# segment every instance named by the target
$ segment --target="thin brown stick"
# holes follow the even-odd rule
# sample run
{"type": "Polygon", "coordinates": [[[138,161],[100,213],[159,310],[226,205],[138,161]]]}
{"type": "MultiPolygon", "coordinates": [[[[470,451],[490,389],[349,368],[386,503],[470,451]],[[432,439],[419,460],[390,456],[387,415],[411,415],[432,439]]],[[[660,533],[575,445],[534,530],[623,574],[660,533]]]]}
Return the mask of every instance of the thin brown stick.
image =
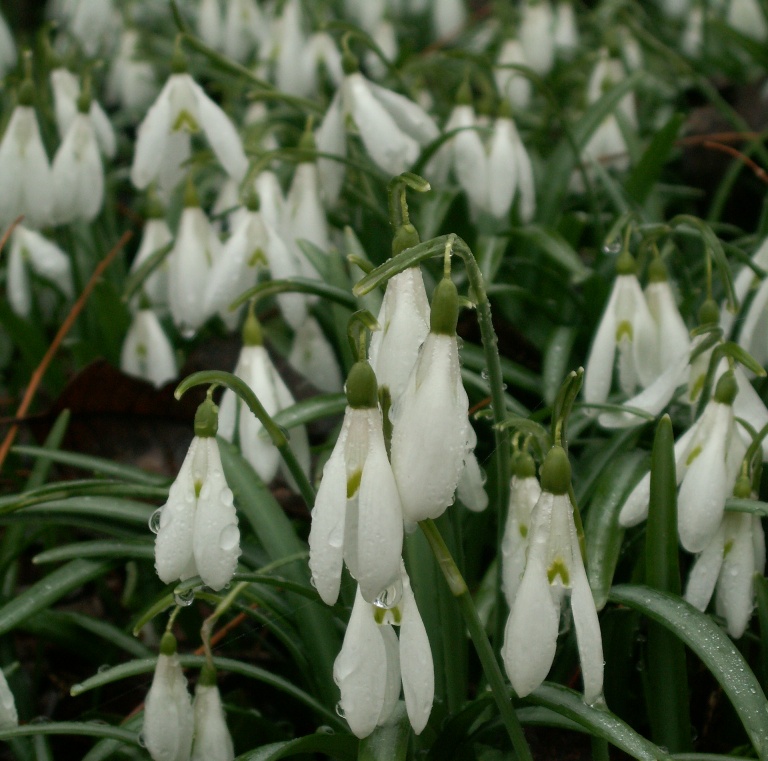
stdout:
{"type": "Polygon", "coordinates": [[[723,152],[738,159],[751,169],[757,178],[768,185],[768,173],[754,161],[749,157],[737,149],[731,146],[709,140],[702,143],[703,147],[709,148],[723,152]]]}
{"type": "Polygon", "coordinates": [[[678,139],[675,144],[682,145],[696,145],[705,144],[711,141],[721,143],[744,142],[758,140],[766,137],[765,133],[753,132],[722,132],[718,133],[709,133],[693,135],[689,135],[678,139]]]}
{"type": "Polygon", "coordinates": [[[18,225],[23,221],[24,217],[25,216],[21,215],[16,218],[6,230],[3,235],[0,239],[0,253],[4,249],[7,242],[13,232],[18,225]]]}
{"type": "MultiPolygon", "coordinates": [[[[59,347],[79,316],[96,284],[103,273],[132,236],[132,231],[126,231],[115,245],[96,267],[91,277],[80,295],[73,305],[41,361],[33,373],[16,414],[17,419],[23,418],[28,410],[40,384],[59,347]]],[[[18,425],[14,424],[9,430],[0,448],[0,470],[3,465],[18,432],[18,425]]]]}

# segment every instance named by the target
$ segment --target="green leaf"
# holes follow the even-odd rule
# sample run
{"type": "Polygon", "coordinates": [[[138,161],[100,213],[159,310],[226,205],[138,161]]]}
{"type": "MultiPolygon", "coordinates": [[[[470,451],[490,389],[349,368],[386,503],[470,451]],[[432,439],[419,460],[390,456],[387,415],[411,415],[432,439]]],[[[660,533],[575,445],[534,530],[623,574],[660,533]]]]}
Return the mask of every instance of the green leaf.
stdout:
{"type": "MultiPolygon", "coordinates": [[[[502,376],[505,383],[512,387],[535,393],[540,393],[541,379],[536,373],[502,356],[501,361],[502,376]]],[[[481,373],[486,367],[486,362],[484,352],[482,348],[470,342],[465,342],[460,351],[461,362],[467,368],[481,373]]]]}
{"type": "Polygon", "coordinates": [[[38,612],[47,608],[71,591],[104,574],[112,567],[110,563],[99,563],[83,560],[75,560],[47,575],[20,594],[0,609],[0,635],[10,632],[23,621],[38,612]]]}
{"type": "Polygon", "coordinates": [[[301,754],[316,753],[321,753],[339,761],[356,761],[357,757],[358,740],[352,736],[345,734],[339,735],[323,733],[319,731],[316,734],[294,739],[289,741],[274,743],[247,752],[237,757],[234,761],[278,761],[282,759],[294,758],[301,754]]]}
{"type": "Polygon", "coordinates": [[[764,687],[768,686],[768,580],[760,572],[754,575],[755,592],[757,603],[758,618],[760,627],[760,649],[761,671],[762,682],[764,687]]]}
{"type": "Polygon", "coordinates": [[[111,522],[116,522],[145,527],[151,515],[155,508],[151,505],[117,497],[81,496],[73,496],[67,499],[56,499],[20,509],[17,514],[21,516],[42,515],[60,516],[64,515],[83,516],[106,519],[111,522]]]}
{"type": "Polygon", "coordinates": [[[760,758],[768,757],[768,702],[760,684],[741,654],[725,632],[708,617],[679,597],[641,586],[623,585],[612,588],[610,601],[635,609],[666,627],[692,649],[712,673],[727,694],[744,726],[760,758]]]}
{"type": "Polygon", "coordinates": [[[297,277],[288,279],[265,281],[249,289],[238,296],[229,306],[232,311],[252,298],[262,298],[266,296],[289,292],[294,293],[304,293],[318,296],[353,310],[357,308],[357,302],[353,295],[342,289],[318,280],[297,277]]]}
{"type": "Polygon", "coordinates": [[[53,548],[42,552],[33,557],[32,562],[36,565],[66,561],[79,558],[111,558],[122,560],[130,558],[145,559],[154,559],[154,546],[150,538],[144,540],[129,541],[109,540],[98,540],[74,543],[53,548]]]}
{"type": "Polygon", "coordinates": [[[545,682],[524,700],[545,707],[579,724],[589,733],[606,740],[639,761],[658,761],[667,760],[671,757],[660,748],[637,733],[628,725],[608,710],[587,705],[580,694],[563,686],[545,682]]]}
{"type": "Polygon", "coordinates": [[[515,230],[515,236],[522,238],[522,245],[530,245],[539,250],[549,258],[552,262],[566,270],[570,275],[573,282],[578,283],[588,278],[591,274],[591,270],[583,263],[578,254],[566,240],[554,230],[532,225],[515,230]]]}
{"type": "Polygon", "coordinates": [[[383,725],[377,726],[373,733],[361,741],[357,757],[358,761],[405,761],[411,732],[411,727],[404,702],[400,700],[392,714],[383,725]]]}
{"type": "Polygon", "coordinates": [[[276,424],[289,429],[300,425],[304,425],[322,419],[339,415],[345,411],[347,401],[344,393],[318,395],[297,403],[280,411],[272,417],[276,424]]]}
{"type": "Polygon", "coordinates": [[[16,727],[12,729],[0,730],[0,741],[6,741],[21,737],[30,737],[38,735],[70,735],[87,736],[112,739],[135,746],[140,746],[137,733],[99,722],[39,722],[16,727]]]}
{"type": "Polygon", "coordinates": [[[569,326],[557,326],[550,335],[545,350],[542,371],[543,395],[545,402],[550,406],[554,405],[560,386],[567,374],[572,368],[570,364],[571,352],[577,333],[576,328],[569,326]]]}

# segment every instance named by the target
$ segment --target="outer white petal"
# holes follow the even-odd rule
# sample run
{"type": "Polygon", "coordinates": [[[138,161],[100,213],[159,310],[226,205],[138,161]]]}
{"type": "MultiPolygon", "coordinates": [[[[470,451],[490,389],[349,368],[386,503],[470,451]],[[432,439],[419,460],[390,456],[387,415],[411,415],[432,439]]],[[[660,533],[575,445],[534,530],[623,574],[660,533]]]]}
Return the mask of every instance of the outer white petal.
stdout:
{"type": "Polygon", "coordinates": [[[230,582],[235,571],[240,553],[240,535],[237,516],[233,501],[233,494],[225,480],[218,447],[215,437],[205,437],[200,444],[207,448],[207,469],[195,512],[193,542],[193,552],[198,572],[204,583],[217,592],[230,582]]]}
{"type": "MultiPolygon", "coordinates": [[[[131,273],[135,273],[140,266],[155,252],[169,243],[173,237],[165,219],[159,218],[151,218],[146,220],[142,233],[141,242],[135,258],[131,266],[131,273]]],[[[168,266],[167,259],[144,280],[142,290],[153,306],[160,307],[166,306],[168,302],[168,266]]]]}
{"type": "Polygon", "coordinates": [[[436,0],[432,4],[432,23],[435,36],[438,40],[447,37],[458,34],[466,20],[467,14],[467,10],[464,4],[463,0],[436,0]]]}
{"type": "Polygon", "coordinates": [[[198,684],[195,691],[194,708],[195,735],[191,761],[234,761],[234,751],[232,739],[228,729],[219,691],[217,686],[198,684]]]}
{"type": "Polygon", "coordinates": [[[313,583],[323,601],[330,605],[334,604],[338,596],[343,559],[343,549],[347,496],[347,479],[344,449],[351,421],[351,417],[348,412],[333,451],[323,470],[323,475],[312,511],[312,522],[309,538],[309,565],[313,583]]]}
{"type": "Polygon", "coordinates": [[[243,179],[248,168],[248,160],[244,152],[240,138],[232,122],[220,107],[210,99],[197,83],[192,82],[198,109],[201,126],[214,152],[223,166],[230,176],[239,181],[243,179]]]}
{"type": "Polygon", "coordinates": [[[515,147],[513,141],[516,134],[516,128],[511,119],[499,117],[495,120],[493,132],[490,143],[488,155],[488,209],[492,215],[498,218],[505,218],[508,214],[515,196],[518,171],[515,147]]]}
{"type": "Polygon", "coordinates": [[[387,109],[370,89],[370,84],[359,72],[347,76],[343,86],[344,94],[344,110],[350,115],[357,127],[364,145],[372,160],[383,170],[393,175],[402,173],[411,167],[418,158],[420,150],[418,141],[402,130],[387,109]]]}
{"type": "MultiPolygon", "coordinates": [[[[267,240],[267,255],[271,276],[275,279],[282,279],[301,275],[301,266],[294,253],[271,225],[266,224],[267,240]]],[[[286,321],[293,329],[297,329],[303,324],[307,314],[307,301],[305,295],[298,293],[286,293],[277,295],[277,300],[286,321]]]]}
{"type": "Polygon", "coordinates": [[[101,152],[108,158],[113,158],[116,152],[117,147],[114,129],[109,118],[99,103],[93,100],[89,112],[89,117],[93,125],[101,152]]]}
{"type": "Polygon", "coordinates": [[[766,311],[768,307],[768,278],[765,278],[760,284],[749,306],[739,333],[738,344],[753,354],[759,363],[764,364],[768,358],[768,343],[765,338],[766,311]]]}
{"type": "MultiPolygon", "coordinates": [[[[222,15],[219,0],[201,0],[198,10],[197,19],[197,32],[201,39],[209,46],[215,50],[220,49],[222,41],[222,15]]],[[[234,57],[231,51],[227,51],[227,54],[234,57]]],[[[229,5],[234,5],[234,3],[229,3],[229,5]]]]}
{"type": "Polygon", "coordinates": [[[50,71],[50,78],[54,101],[54,113],[60,139],[64,138],[72,121],[77,113],[77,101],[80,91],[79,79],[70,71],[62,66],[50,71]]]}
{"type": "Polygon", "coordinates": [[[400,643],[392,625],[386,623],[379,626],[379,631],[385,646],[387,663],[386,688],[382,709],[377,724],[381,726],[388,722],[398,704],[401,688],[400,643]]]}
{"type": "Polygon", "coordinates": [[[616,334],[618,326],[617,315],[617,305],[620,294],[619,276],[615,280],[607,303],[592,344],[585,368],[583,391],[585,400],[588,404],[605,402],[610,391],[616,348],[616,334]]]}
{"type": "Polygon", "coordinates": [[[701,611],[705,610],[712,596],[723,562],[724,531],[721,526],[706,548],[700,553],[690,571],[684,597],[690,603],[701,611]]]}
{"type": "Polygon", "coordinates": [[[32,297],[26,261],[26,255],[22,237],[19,233],[18,225],[11,238],[8,266],[6,277],[6,290],[9,303],[13,311],[18,315],[25,317],[29,316],[32,306],[32,297]]]}
{"type": "MultiPolygon", "coordinates": [[[[286,236],[295,241],[303,239],[308,240],[324,252],[330,250],[330,243],[327,219],[320,198],[317,166],[311,162],[303,162],[297,166],[286,200],[286,236]]],[[[308,277],[316,277],[317,275],[312,264],[303,254],[300,246],[296,245],[296,255],[301,265],[303,274],[308,277]]]]}
{"type": "Polygon", "coordinates": [[[385,703],[387,683],[387,650],[378,626],[374,619],[372,606],[365,601],[358,589],[341,650],[334,664],[333,672],[335,681],[341,692],[340,707],[349,724],[352,731],[357,737],[362,738],[370,734],[378,724],[385,703]]]}
{"type": "Polygon", "coordinates": [[[541,494],[541,488],[537,477],[520,478],[514,475],[511,481],[508,514],[502,544],[502,584],[508,606],[511,610],[525,569],[528,546],[530,535],[532,512],[541,494]]]}
{"type": "Polygon", "coordinates": [[[161,91],[138,128],[133,162],[131,170],[131,180],[136,187],[140,189],[146,188],[157,176],[159,166],[166,151],[166,144],[171,132],[171,113],[170,92],[173,78],[170,78],[161,91]]]}
{"type": "Polygon", "coordinates": [[[184,575],[193,557],[193,532],[197,497],[195,488],[196,470],[195,460],[197,450],[201,445],[201,439],[195,436],[176,479],[170,488],[168,500],[161,510],[160,524],[155,543],[155,567],[159,577],[165,583],[170,583],[179,579],[184,575]]]}
{"type": "MultiPolygon", "coordinates": [[[[346,155],[346,131],[342,106],[343,87],[339,87],[315,135],[316,145],[319,152],[337,155],[343,159],[346,155]]],[[[325,205],[332,206],[337,201],[342,187],[345,173],[345,165],[339,161],[320,158],[318,162],[318,169],[320,176],[320,186],[325,205]]]]}
{"type": "Polygon", "coordinates": [[[472,105],[457,105],[453,110],[445,131],[452,129],[460,129],[451,140],[454,175],[471,202],[480,209],[485,210],[489,209],[489,182],[490,166],[483,141],[477,129],[478,123],[472,105]]]}
{"type": "MultiPolygon", "coordinates": [[[[768,422],[768,410],[765,404],[750,383],[741,367],[737,366],[734,370],[734,374],[738,388],[738,392],[733,404],[734,416],[748,421],[759,432],[768,422]]],[[[762,444],[763,456],[763,461],[768,460],[768,442],[764,439],[762,444]]],[[[739,434],[746,437],[746,432],[739,426],[739,434]]],[[[752,440],[745,440],[746,444],[752,440]]]]}
{"type": "MultiPolygon", "coordinates": [[[[484,487],[485,477],[480,467],[474,452],[470,452],[467,456],[457,487],[457,495],[466,508],[478,512],[485,510],[488,505],[488,496],[484,487]]],[[[472,430],[475,443],[469,443],[473,450],[476,442],[476,436],[472,430]]]]}
{"type": "Polygon", "coordinates": [[[690,349],[690,341],[689,332],[680,314],[669,281],[650,283],[645,290],[645,294],[648,306],[657,327],[657,343],[659,354],[659,367],[662,371],[673,363],[677,362],[681,356],[687,356],[690,349]]]}
{"type": "Polygon", "coordinates": [[[372,422],[368,443],[368,451],[363,470],[359,491],[357,548],[359,572],[357,578],[363,598],[372,603],[379,594],[399,578],[403,539],[403,517],[397,486],[385,449],[380,417],[377,413],[372,422]]]}
{"type": "Polygon", "coordinates": [[[173,348],[155,313],[149,309],[142,309],[135,314],[122,348],[120,365],[123,372],[142,378],[160,387],[177,376],[178,371],[173,348]]]}
{"type": "Polygon", "coordinates": [[[530,222],[536,211],[536,195],[533,168],[527,150],[517,132],[512,135],[517,169],[517,179],[519,195],[519,214],[522,222],[530,222]]]}
{"type": "Polygon", "coordinates": [[[548,0],[534,5],[526,4],[523,8],[523,15],[518,35],[523,46],[527,62],[536,73],[543,75],[550,71],[554,62],[554,18],[551,6],[548,0]]]}
{"type": "Polygon", "coordinates": [[[647,517],[649,507],[650,491],[650,474],[646,474],[635,487],[626,500],[619,514],[619,522],[621,526],[628,527],[635,525],[643,520],[647,517]]]}
{"type": "Polygon", "coordinates": [[[2,669],[0,669],[0,730],[10,729],[18,725],[18,716],[14,696],[10,689],[2,669]]]}
{"type": "Polygon", "coordinates": [[[752,515],[741,513],[726,514],[725,519],[731,543],[725,554],[717,587],[717,609],[719,614],[725,617],[729,634],[736,639],[742,636],[750,619],[754,605],[754,594],[753,579],[755,572],[755,564],[752,529],[752,515]]]}
{"type": "Polygon", "coordinates": [[[168,656],[159,654],[152,685],[145,702],[143,734],[145,745],[154,761],[189,761],[193,735],[193,710],[185,679],[176,655],[168,656]]]}
{"type": "Polygon", "coordinates": [[[368,87],[378,101],[382,104],[401,130],[415,139],[422,146],[436,139],[439,135],[439,130],[433,119],[419,104],[400,94],[372,82],[368,82],[368,87]]]}
{"type": "Polygon", "coordinates": [[[531,82],[523,75],[510,68],[501,68],[509,64],[528,65],[522,45],[518,40],[510,39],[504,41],[500,49],[497,61],[498,67],[494,69],[494,77],[500,96],[508,101],[513,108],[520,109],[527,109],[531,96],[531,82]]]}
{"type": "MultiPolygon", "coordinates": [[[[617,318],[620,324],[625,320],[631,323],[633,332],[632,339],[632,357],[634,365],[633,372],[643,387],[650,385],[662,371],[659,365],[655,324],[636,276],[632,275],[619,275],[617,280],[621,289],[621,294],[617,307],[617,318]]],[[[620,366],[619,371],[620,385],[624,388],[620,366]]]]}
{"type": "Polygon", "coordinates": [[[434,699],[434,667],[429,640],[413,594],[408,576],[403,571],[403,580],[402,617],[400,631],[400,662],[405,702],[410,722],[416,734],[420,734],[429,719],[434,699]]]}

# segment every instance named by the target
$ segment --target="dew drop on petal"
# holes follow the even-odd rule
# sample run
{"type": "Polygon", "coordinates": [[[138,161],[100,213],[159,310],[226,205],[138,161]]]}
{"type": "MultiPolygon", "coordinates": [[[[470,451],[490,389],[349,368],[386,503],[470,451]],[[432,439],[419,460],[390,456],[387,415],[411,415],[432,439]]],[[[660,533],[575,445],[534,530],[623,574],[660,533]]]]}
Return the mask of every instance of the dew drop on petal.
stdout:
{"type": "Polygon", "coordinates": [[[148,524],[149,528],[152,533],[157,534],[160,528],[161,524],[161,519],[163,508],[158,508],[151,514],[148,520],[148,524]]]}
{"type": "Polygon", "coordinates": [[[176,604],[180,606],[187,607],[191,605],[194,600],[195,594],[194,589],[190,589],[180,593],[174,595],[174,600],[176,604]]]}
{"type": "Polygon", "coordinates": [[[239,543],[240,535],[239,529],[233,524],[229,524],[222,529],[219,539],[219,545],[221,550],[226,551],[232,550],[239,543]]]}
{"type": "Polygon", "coordinates": [[[389,586],[377,595],[372,604],[378,608],[388,610],[397,606],[402,598],[403,592],[403,587],[402,580],[398,579],[396,582],[389,586]]]}
{"type": "Polygon", "coordinates": [[[139,734],[137,739],[139,744],[142,748],[146,748],[146,740],[143,732],[139,734]]]}
{"type": "Polygon", "coordinates": [[[342,718],[346,718],[346,716],[343,708],[341,702],[338,702],[336,705],[335,710],[338,716],[342,718]]]}
{"type": "Polygon", "coordinates": [[[99,673],[103,673],[110,670],[112,665],[108,664],[103,664],[98,667],[97,672],[99,673]]]}
{"type": "Polygon", "coordinates": [[[610,255],[614,255],[618,254],[621,250],[622,242],[620,239],[617,239],[605,244],[602,249],[604,254],[610,255]]]}

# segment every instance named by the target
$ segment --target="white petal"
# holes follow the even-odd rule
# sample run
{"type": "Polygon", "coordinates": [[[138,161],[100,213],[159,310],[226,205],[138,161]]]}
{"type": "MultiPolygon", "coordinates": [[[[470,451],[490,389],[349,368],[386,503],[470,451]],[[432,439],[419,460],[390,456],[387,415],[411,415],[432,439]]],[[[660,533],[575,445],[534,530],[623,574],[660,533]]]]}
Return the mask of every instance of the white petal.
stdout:
{"type": "Polygon", "coordinates": [[[722,526],[704,550],[699,555],[690,571],[685,591],[684,598],[691,604],[702,611],[706,610],[713,593],[719,575],[723,560],[723,550],[724,538],[722,526]]]}
{"type": "MultiPolygon", "coordinates": [[[[485,478],[473,451],[467,457],[457,487],[457,495],[466,508],[476,512],[484,511],[488,504],[488,496],[484,488],[485,478]]],[[[474,448],[474,444],[470,445],[474,448]]]]}
{"type": "Polygon", "coordinates": [[[18,725],[18,716],[14,696],[10,689],[2,669],[0,669],[0,730],[11,729],[18,725]]]}
{"type": "Polygon", "coordinates": [[[620,292],[618,276],[614,283],[592,344],[585,368],[583,388],[584,399],[588,404],[605,402],[610,391],[616,348],[616,334],[618,326],[616,308],[620,292]]]}
{"type": "Polygon", "coordinates": [[[419,142],[422,146],[436,139],[440,135],[436,124],[426,111],[419,105],[405,96],[383,87],[373,82],[367,82],[368,86],[375,97],[384,106],[399,128],[419,142]]]}
{"type": "Polygon", "coordinates": [[[171,130],[171,105],[169,96],[172,83],[171,77],[161,91],[142,122],[138,127],[133,162],[131,170],[131,180],[138,189],[146,188],[157,176],[159,166],[161,162],[171,130]]]}
{"type": "Polygon", "coordinates": [[[195,735],[191,761],[234,761],[234,751],[232,739],[228,729],[219,691],[216,685],[211,686],[198,683],[195,691],[194,708],[195,735]]]}
{"type": "Polygon", "coordinates": [[[177,376],[178,372],[173,348],[153,310],[146,309],[136,312],[122,347],[120,365],[123,372],[142,378],[160,387],[177,376]]]}
{"type": "Polygon", "coordinates": [[[601,632],[594,600],[582,562],[578,541],[574,526],[572,546],[574,561],[570,569],[572,586],[571,597],[571,606],[576,634],[584,686],[584,700],[589,704],[593,703],[602,695],[603,683],[603,653],[601,632]]]}
{"type": "Polygon", "coordinates": [[[489,147],[488,160],[489,171],[488,176],[488,210],[496,217],[501,219],[507,216],[513,202],[517,185],[517,177],[518,171],[513,134],[517,132],[514,124],[510,118],[497,118],[494,124],[494,128],[489,147]]]}
{"type": "Polygon", "coordinates": [[[686,356],[690,349],[690,341],[689,332],[680,314],[669,281],[651,282],[645,289],[645,293],[649,309],[657,326],[657,339],[659,354],[659,367],[662,371],[678,361],[681,356],[686,356]]]}
{"type": "Polygon", "coordinates": [[[755,573],[752,530],[752,516],[740,513],[726,515],[729,526],[732,542],[723,560],[722,567],[717,587],[717,612],[725,616],[729,634],[736,639],[742,636],[750,619],[754,605],[753,577],[755,573]]]}
{"type": "Polygon", "coordinates": [[[629,527],[635,525],[643,520],[647,517],[649,507],[650,491],[650,474],[646,474],[635,487],[626,500],[619,514],[619,524],[625,527],[629,527]]]}
{"type": "MultiPolygon", "coordinates": [[[[316,143],[318,152],[336,155],[342,158],[346,157],[346,132],[342,107],[342,88],[338,89],[315,135],[316,143]]],[[[345,165],[340,161],[320,158],[318,162],[318,170],[320,174],[320,186],[324,201],[327,206],[332,206],[338,199],[343,183],[345,172],[345,165]]]]}

